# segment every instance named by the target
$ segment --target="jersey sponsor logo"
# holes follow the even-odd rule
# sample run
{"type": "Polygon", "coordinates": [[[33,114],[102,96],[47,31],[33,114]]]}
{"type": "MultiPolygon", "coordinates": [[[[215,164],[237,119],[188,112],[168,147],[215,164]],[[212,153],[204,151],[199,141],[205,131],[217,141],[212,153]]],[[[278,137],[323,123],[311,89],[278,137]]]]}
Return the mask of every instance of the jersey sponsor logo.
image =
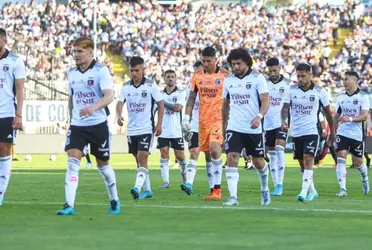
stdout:
{"type": "Polygon", "coordinates": [[[94,85],[94,80],[88,80],[87,83],[87,85],[91,87],[92,86],[94,85]]]}
{"type": "Polygon", "coordinates": [[[214,88],[205,87],[201,87],[200,89],[200,93],[202,97],[212,98],[216,98],[218,91],[219,93],[218,89],[214,88]]]}
{"type": "Polygon", "coordinates": [[[295,104],[293,105],[294,113],[296,114],[305,115],[309,115],[311,114],[314,107],[315,106],[309,105],[308,106],[306,105],[299,104],[295,104]]]}
{"type": "Polygon", "coordinates": [[[231,97],[232,102],[233,100],[233,104],[240,105],[249,104],[249,99],[252,97],[248,94],[232,94],[230,95],[231,97]]]}
{"type": "Polygon", "coordinates": [[[9,66],[8,65],[4,65],[3,67],[3,71],[6,72],[10,71],[9,70],[9,66]]]}
{"type": "Polygon", "coordinates": [[[76,103],[79,104],[85,104],[83,105],[90,104],[94,104],[96,97],[96,96],[94,92],[86,92],[78,91],[75,93],[76,103]]]}
{"type": "Polygon", "coordinates": [[[276,97],[270,96],[270,100],[271,106],[280,106],[282,101],[282,98],[280,97],[276,97]]]}
{"type": "Polygon", "coordinates": [[[133,102],[129,103],[129,112],[133,113],[137,113],[144,112],[144,111],[146,107],[146,103],[138,103],[133,102]]]}

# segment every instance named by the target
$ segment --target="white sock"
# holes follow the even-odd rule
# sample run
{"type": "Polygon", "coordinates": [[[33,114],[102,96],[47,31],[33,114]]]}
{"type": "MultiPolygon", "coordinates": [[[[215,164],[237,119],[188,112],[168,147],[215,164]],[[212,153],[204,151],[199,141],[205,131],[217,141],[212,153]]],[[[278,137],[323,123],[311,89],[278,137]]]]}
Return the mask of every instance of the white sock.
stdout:
{"type": "Polygon", "coordinates": [[[104,179],[104,182],[107,188],[109,196],[109,200],[111,201],[113,200],[117,201],[119,200],[118,195],[116,181],[116,176],[114,171],[110,165],[106,165],[108,166],[98,167],[98,169],[104,179]]]}
{"type": "Polygon", "coordinates": [[[346,179],[347,173],[345,165],[346,165],[346,159],[345,159],[338,157],[337,160],[336,174],[337,176],[338,182],[340,186],[340,188],[346,190],[346,179]]]}
{"type": "Polygon", "coordinates": [[[214,187],[214,175],[213,166],[212,162],[206,162],[206,168],[208,180],[209,185],[210,189],[213,189],[214,187]]]}
{"type": "Polygon", "coordinates": [[[143,186],[148,174],[148,169],[147,169],[143,167],[139,167],[137,170],[137,172],[135,186],[138,190],[140,193],[142,186],[143,188],[143,186]]]}
{"type": "Polygon", "coordinates": [[[182,160],[182,161],[180,160],[178,161],[180,166],[180,170],[181,174],[185,174],[186,170],[186,167],[187,163],[186,159],[182,160]]]}
{"type": "Polygon", "coordinates": [[[144,191],[152,191],[151,186],[150,178],[149,173],[148,173],[143,186],[144,191]]]}
{"type": "Polygon", "coordinates": [[[278,175],[278,165],[277,156],[275,151],[269,151],[270,165],[270,170],[272,178],[274,184],[274,188],[278,183],[277,184],[278,175]]]}
{"type": "Polygon", "coordinates": [[[169,159],[160,159],[160,163],[161,173],[163,180],[163,182],[169,183],[169,159]]]}
{"type": "Polygon", "coordinates": [[[12,163],[11,156],[6,156],[8,157],[0,157],[0,199],[3,199],[8,186],[10,177],[11,175],[12,163]]]}
{"type": "Polygon", "coordinates": [[[220,158],[216,160],[212,159],[213,168],[214,172],[213,174],[214,178],[214,185],[221,185],[222,179],[222,168],[223,170],[222,159],[220,158]]]}
{"type": "Polygon", "coordinates": [[[79,175],[80,161],[76,158],[72,157],[68,157],[68,166],[65,179],[65,196],[67,204],[71,207],[74,207],[75,197],[76,199],[76,193],[78,186],[79,175]]]}
{"type": "Polygon", "coordinates": [[[268,185],[268,181],[269,177],[268,178],[269,172],[269,170],[267,165],[266,163],[263,169],[256,169],[257,173],[258,176],[260,181],[261,187],[261,191],[269,191],[268,185]]]}
{"type": "Polygon", "coordinates": [[[360,173],[362,181],[368,181],[368,169],[367,167],[363,162],[362,166],[358,167],[355,168],[360,172],[360,173]]]}
{"type": "Polygon", "coordinates": [[[189,163],[186,167],[186,182],[190,184],[193,184],[196,173],[196,160],[189,159],[189,163]]]}
{"type": "Polygon", "coordinates": [[[278,169],[277,174],[277,184],[279,184],[283,185],[283,182],[285,170],[285,150],[283,146],[279,145],[278,144],[275,148],[276,153],[277,157],[278,166],[277,169],[278,169]]]}
{"type": "Polygon", "coordinates": [[[230,197],[235,197],[236,199],[238,198],[237,193],[239,177],[238,167],[227,167],[226,170],[226,175],[227,183],[230,195],[230,197]]]}
{"type": "Polygon", "coordinates": [[[313,170],[307,170],[305,169],[303,173],[303,177],[301,195],[306,198],[309,191],[310,186],[313,178],[313,170]]]}
{"type": "Polygon", "coordinates": [[[314,180],[314,176],[310,184],[309,189],[309,193],[317,193],[316,188],[315,190],[314,180]]]}

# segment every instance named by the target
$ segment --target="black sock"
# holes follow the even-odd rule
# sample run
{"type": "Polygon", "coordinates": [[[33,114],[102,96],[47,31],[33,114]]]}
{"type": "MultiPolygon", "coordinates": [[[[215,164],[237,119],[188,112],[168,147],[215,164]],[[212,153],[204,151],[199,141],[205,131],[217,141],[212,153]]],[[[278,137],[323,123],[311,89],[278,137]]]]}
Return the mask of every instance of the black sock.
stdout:
{"type": "Polygon", "coordinates": [[[87,163],[91,163],[90,155],[88,154],[86,155],[87,163]]]}

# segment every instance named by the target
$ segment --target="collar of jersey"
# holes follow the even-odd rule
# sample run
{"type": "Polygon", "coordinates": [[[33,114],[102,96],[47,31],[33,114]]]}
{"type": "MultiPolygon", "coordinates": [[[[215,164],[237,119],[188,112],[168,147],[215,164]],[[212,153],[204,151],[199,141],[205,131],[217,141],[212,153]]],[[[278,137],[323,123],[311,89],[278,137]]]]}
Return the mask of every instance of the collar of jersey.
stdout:
{"type": "Polygon", "coordinates": [[[143,77],[140,84],[137,86],[134,85],[134,83],[133,79],[131,79],[130,84],[131,85],[132,85],[136,88],[137,88],[144,84],[146,80],[146,79],[147,78],[143,77]]]}
{"type": "Polygon", "coordinates": [[[345,92],[347,96],[352,97],[354,95],[359,93],[360,91],[360,90],[358,87],[357,89],[354,93],[353,92],[350,96],[347,91],[345,92]]]}
{"type": "MultiPolygon", "coordinates": [[[[217,64],[216,67],[215,73],[218,73],[220,69],[220,68],[217,64]]],[[[204,73],[207,73],[205,69],[204,68],[204,73]]]]}
{"type": "Polygon", "coordinates": [[[86,72],[90,69],[92,69],[96,63],[95,59],[94,58],[88,68],[84,71],[81,70],[79,66],[77,66],[77,70],[84,74],[86,72]]]}
{"type": "Polygon", "coordinates": [[[9,50],[6,49],[5,53],[4,54],[0,59],[0,60],[3,59],[7,58],[7,57],[9,54],[9,50]]]}
{"type": "Polygon", "coordinates": [[[172,92],[168,94],[166,90],[166,88],[164,88],[164,92],[168,95],[170,95],[175,92],[177,92],[175,91],[179,88],[176,86],[172,92]]]}
{"type": "Polygon", "coordinates": [[[300,89],[304,92],[307,92],[309,90],[313,90],[315,86],[315,85],[311,80],[311,86],[306,90],[305,90],[300,87],[298,88],[300,89]]]}
{"type": "Polygon", "coordinates": [[[252,69],[249,69],[243,77],[239,77],[238,75],[234,74],[235,76],[236,77],[240,79],[244,79],[246,76],[250,75],[250,74],[252,71],[252,69]]]}
{"type": "Polygon", "coordinates": [[[276,83],[271,80],[270,80],[273,84],[277,84],[281,82],[284,78],[284,77],[282,74],[279,79],[276,83]]]}

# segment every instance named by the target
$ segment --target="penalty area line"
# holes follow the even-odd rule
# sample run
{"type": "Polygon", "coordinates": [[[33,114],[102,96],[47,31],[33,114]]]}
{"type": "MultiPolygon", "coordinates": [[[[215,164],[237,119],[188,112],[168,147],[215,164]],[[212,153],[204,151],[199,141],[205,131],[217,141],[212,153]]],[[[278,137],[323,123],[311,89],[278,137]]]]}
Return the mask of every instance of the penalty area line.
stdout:
{"type": "MultiPolygon", "coordinates": [[[[273,211],[296,212],[313,212],[336,213],[357,213],[372,214],[372,210],[338,209],[314,208],[283,208],[267,206],[236,206],[232,207],[222,206],[196,206],[174,205],[161,205],[139,204],[121,204],[121,207],[136,208],[148,208],[171,209],[185,209],[208,210],[234,210],[257,211],[273,211]]],[[[38,202],[16,201],[4,201],[4,203],[14,204],[31,205],[60,205],[63,203],[57,202],[38,202]]],[[[77,206],[107,206],[107,204],[93,203],[76,203],[77,206]]]]}

